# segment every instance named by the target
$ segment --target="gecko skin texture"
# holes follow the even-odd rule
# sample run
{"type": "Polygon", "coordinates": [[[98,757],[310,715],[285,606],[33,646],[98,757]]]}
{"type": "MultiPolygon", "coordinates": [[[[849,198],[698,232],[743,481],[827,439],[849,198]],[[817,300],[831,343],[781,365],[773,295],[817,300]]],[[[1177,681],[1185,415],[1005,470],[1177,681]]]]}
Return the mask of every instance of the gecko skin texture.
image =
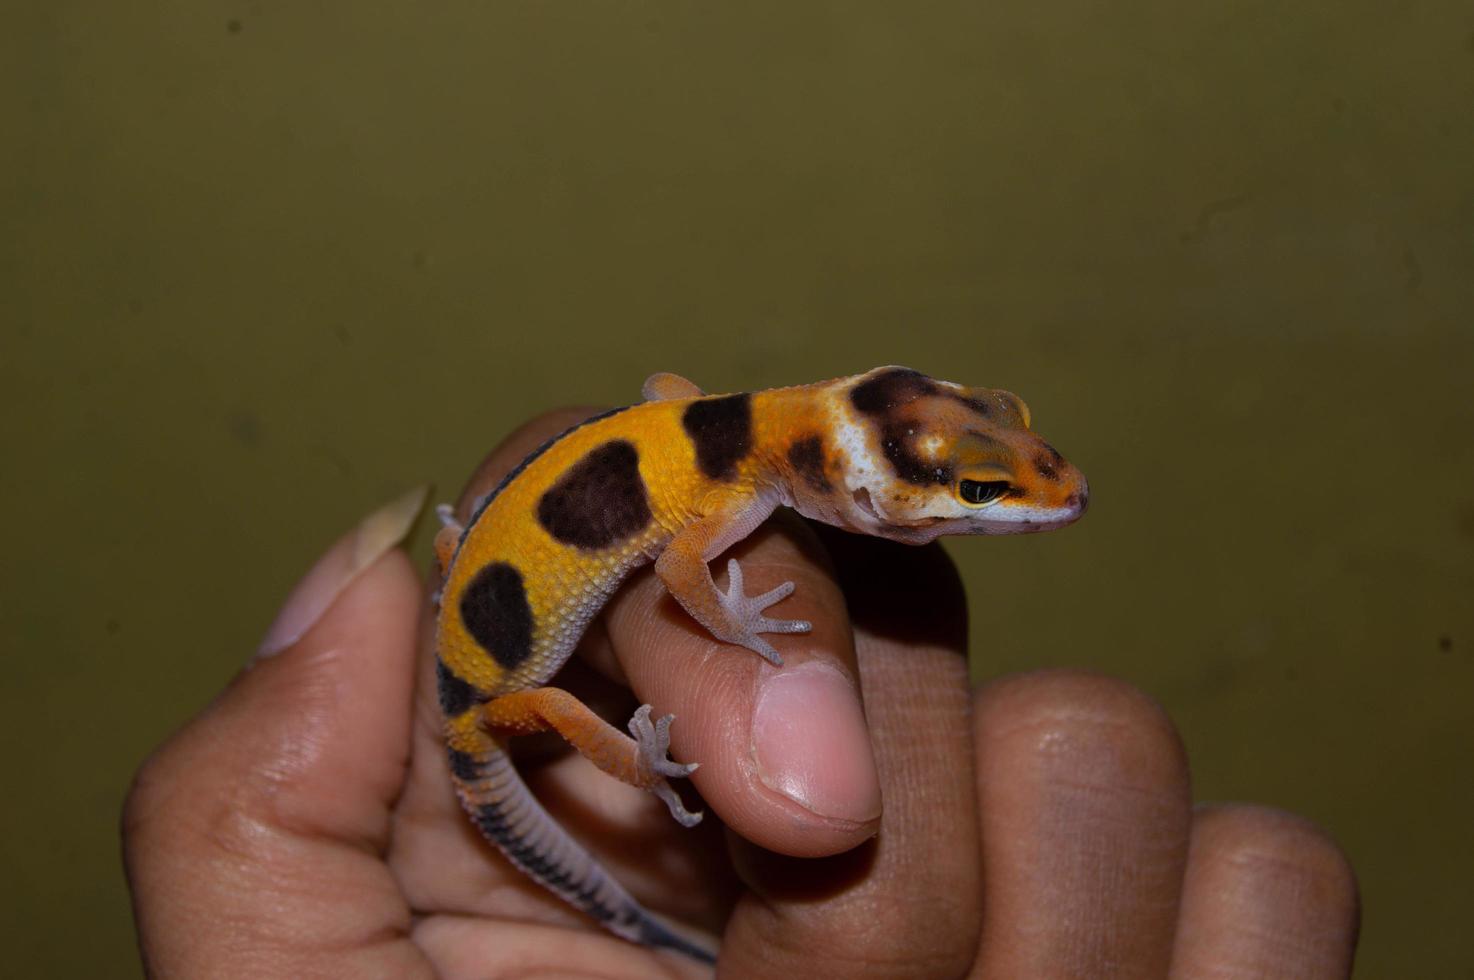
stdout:
{"type": "Polygon", "coordinates": [[[443,505],[436,550],[444,578],[437,624],[437,675],[452,782],[470,818],[515,866],[622,938],[715,962],[715,953],[678,935],[645,910],[546,813],[519,778],[505,750],[511,736],[553,730],[609,775],[656,794],[680,823],[692,827],[702,814],[688,812],[669,783],[696,768],[667,758],[670,717],[651,720],[648,704],[636,711],[626,736],[562,689],[544,686],[571,654],[586,627],[631,571],[653,560],[659,577],[687,612],[717,639],[748,649],[781,667],[781,657],[763,634],[807,632],[808,622],[768,618],[766,611],[794,591],[790,582],[759,596],[744,595],[740,566],[730,561],[728,590],[715,586],[708,563],[757,528],[779,505],[846,530],[918,545],[943,535],[1023,533],[1061,527],[1081,517],[1089,494],[1084,476],[1030,429],[1030,413],[1021,399],[1007,391],[965,387],[894,366],[820,384],[711,396],[680,376],[658,373],[644,383],[645,402],[594,417],[540,447],[481,501],[463,527],[443,505]]]}

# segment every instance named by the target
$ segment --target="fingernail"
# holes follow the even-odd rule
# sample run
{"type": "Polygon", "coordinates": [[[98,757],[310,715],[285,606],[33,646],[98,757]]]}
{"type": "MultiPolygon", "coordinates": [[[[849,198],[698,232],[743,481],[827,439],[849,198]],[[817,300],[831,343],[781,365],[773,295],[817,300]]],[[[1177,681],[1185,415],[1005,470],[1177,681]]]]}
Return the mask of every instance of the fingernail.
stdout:
{"type": "Polygon", "coordinates": [[[871,822],[880,816],[880,791],[868,730],[857,692],[849,679],[833,666],[819,660],[765,673],[753,717],[752,751],[761,782],[822,818],[859,823],[871,822]]]}
{"type": "Polygon", "coordinates": [[[342,592],[359,574],[404,540],[422,509],[430,488],[420,485],[367,517],[332,546],[295,587],[259,646],[256,658],[269,657],[291,646],[309,630],[342,592]]]}

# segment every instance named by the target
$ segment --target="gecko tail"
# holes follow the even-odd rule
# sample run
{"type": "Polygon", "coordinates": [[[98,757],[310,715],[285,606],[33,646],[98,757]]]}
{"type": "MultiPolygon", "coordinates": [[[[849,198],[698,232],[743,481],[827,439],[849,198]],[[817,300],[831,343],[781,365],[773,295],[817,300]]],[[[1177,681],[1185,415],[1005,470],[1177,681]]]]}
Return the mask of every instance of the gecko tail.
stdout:
{"type": "Polygon", "coordinates": [[[710,949],[695,943],[679,935],[665,926],[649,912],[642,909],[644,913],[640,934],[637,941],[648,946],[673,950],[699,962],[714,966],[717,961],[716,953],[710,949]]]}
{"type": "Polygon", "coordinates": [[[675,933],[642,906],[610,876],[598,862],[551,818],[525,785],[502,747],[489,736],[475,754],[452,749],[449,754],[454,786],[462,804],[484,837],[499,848],[516,867],[576,908],[588,914],[614,934],[643,945],[674,950],[703,963],[715,964],[716,953],[675,933]]]}

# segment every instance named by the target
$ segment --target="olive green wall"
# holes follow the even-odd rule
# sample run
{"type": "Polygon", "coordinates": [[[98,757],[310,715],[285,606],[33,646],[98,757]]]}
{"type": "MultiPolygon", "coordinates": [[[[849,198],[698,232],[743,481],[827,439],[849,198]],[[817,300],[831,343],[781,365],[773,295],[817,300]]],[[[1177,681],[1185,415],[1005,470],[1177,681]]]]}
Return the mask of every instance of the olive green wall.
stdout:
{"type": "Polygon", "coordinates": [[[335,535],[395,492],[429,478],[448,495],[486,448],[528,413],[557,404],[631,401],[647,372],[676,370],[717,391],[798,382],[893,362],[1025,395],[1042,430],[1089,474],[1095,498],[1087,521],[1063,534],[956,544],[973,599],[979,676],[1049,664],[1081,664],[1124,676],[1162,700],[1183,729],[1202,798],[1258,800],[1297,809],[1325,825],[1353,855],[1365,889],[1363,978],[1470,975],[1474,612],[1474,12],[1466,2],[776,3],[462,2],[399,4],[51,0],[7,12],[0,44],[0,443],[7,550],[0,600],[6,675],[0,724],[9,761],[1,847],[8,959],[19,975],[126,976],[136,970],[115,838],[116,812],[132,766],[241,665],[294,579],[335,535]]]}

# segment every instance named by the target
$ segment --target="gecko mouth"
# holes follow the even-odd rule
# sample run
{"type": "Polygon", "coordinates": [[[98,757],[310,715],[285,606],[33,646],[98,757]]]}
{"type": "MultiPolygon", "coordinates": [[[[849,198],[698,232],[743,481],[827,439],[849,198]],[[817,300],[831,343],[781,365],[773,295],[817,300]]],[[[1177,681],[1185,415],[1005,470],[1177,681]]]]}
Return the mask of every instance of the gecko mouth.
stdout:
{"type": "Polygon", "coordinates": [[[1061,528],[1077,521],[1084,513],[1085,507],[1081,504],[1065,507],[1033,508],[1013,508],[989,519],[983,518],[975,520],[976,533],[996,535],[1033,533],[1061,528]]]}
{"type": "Polygon", "coordinates": [[[1044,519],[1029,518],[1003,521],[996,520],[976,522],[976,533],[996,535],[1026,534],[1058,529],[1075,522],[1075,516],[1066,518],[1044,519]]]}

